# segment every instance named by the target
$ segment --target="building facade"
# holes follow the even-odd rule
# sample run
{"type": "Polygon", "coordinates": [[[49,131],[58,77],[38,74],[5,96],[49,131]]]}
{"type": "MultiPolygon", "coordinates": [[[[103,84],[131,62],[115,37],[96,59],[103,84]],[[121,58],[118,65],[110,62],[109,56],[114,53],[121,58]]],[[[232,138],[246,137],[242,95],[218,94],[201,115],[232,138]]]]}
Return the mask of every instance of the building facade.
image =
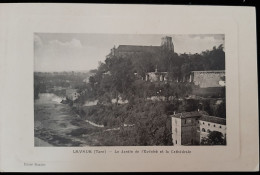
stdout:
{"type": "Polygon", "coordinates": [[[190,75],[190,82],[194,82],[194,84],[199,86],[201,88],[221,87],[224,87],[225,85],[225,70],[213,70],[209,71],[192,71],[190,75]]]}
{"type": "Polygon", "coordinates": [[[224,138],[226,137],[226,120],[222,118],[218,117],[210,116],[204,111],[197,111],[193,112],[187,112],[175,114],[171,116],[172,118],[172,140],[174,145],[196,145],[200,144],[203,138],[207,138],[208,134],[213,131],[216,131],[221,132],[224,138]]]}
{"type": "Polygon", "coordinates": [[[225,79],[225,70],[213,70],[209,71],[192,71],[189,78],[189,82],[193,82],[194,84],[198,86],[198,88],[193,88],[192,93],[192,94],[200,96],[209,97],[216,97],[221,98],[225,97],[225,88],[226,84],[225,79]]]}

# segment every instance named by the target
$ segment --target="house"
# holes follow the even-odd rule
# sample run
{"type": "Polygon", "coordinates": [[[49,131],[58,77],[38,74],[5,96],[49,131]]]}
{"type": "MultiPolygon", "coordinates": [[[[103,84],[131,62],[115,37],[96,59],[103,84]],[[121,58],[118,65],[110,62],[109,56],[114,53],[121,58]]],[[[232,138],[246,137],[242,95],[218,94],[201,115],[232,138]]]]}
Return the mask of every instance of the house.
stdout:
{"type": "Polygon", "coordinates": [[[195,111],[193,112],[186,112],[175,114],[171,116],[172,120],[172,136],[173,144],[176,145],[195,145],[200,144],[203,138],[207,138],[208,134],[213,131],[217,131],[222,133],[224,138],[226,137],[226,119],[218,117],[213,116],[209,116],[205,111],[195,111]]]}

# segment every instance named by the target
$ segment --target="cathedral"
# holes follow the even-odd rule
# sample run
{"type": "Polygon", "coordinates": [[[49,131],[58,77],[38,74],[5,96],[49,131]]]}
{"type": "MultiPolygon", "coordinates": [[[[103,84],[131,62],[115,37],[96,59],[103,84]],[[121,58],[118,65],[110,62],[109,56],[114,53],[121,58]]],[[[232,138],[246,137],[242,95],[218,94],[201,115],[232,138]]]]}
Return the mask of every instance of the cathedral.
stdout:
{"type": "Polygon", "coordinates": [[[161,38],[161,45],[159,46],[147,46],[129,45],[119,45],[116,49],[115,45],[114,48],[111,49],[111,54],[112,56],[116,56],[125,57],[126,56],[139,54],[146,53],[154,54],[162,52],[168,50],[166,51],[170,51],[174,52],[174,46],[172,41],[172,37],[166,36],[161,38]]]}
{"type": "MultiPolygon", "coordinates": [[[[188,112],[184,112],[172,115],[171,114],[172,124],[172,139],[174,145],[200,145],[203,139],[208,137],[209,133],[216,131],[221,133],[224,139],[226,139],[226,119],[210,115],[204,111],[198,111],[188,112]]],[[[198,88],[192,88],[192,94],[200,96],[210,96],[214,95],[220,97],[225,89],[225,70],[204,70],[202,71],[191,71],[189,75],[180,79],[181,80],[176,79],[176,82],[185,82],[194,83],[198,88]]],[[[164,52],[174,52],[174,46],[171,37],[167,36],[161,38],[161,46],[149,46],[127,45],[120,45],[111,49],[110,55],[120,57],[124,57],[140,55],[145,54],[160,54],[164,52]]],[[[141,78],[148,82],[164,82],[173,81],[169,79],[168,72],[161,72],[157,70],[157,65],[154,72],[146,72],[145,77],[141,78]]]]}
{"type": "MultiPolygon", "coordinates": [[[[189,76],[178,79],[178,77],[176,78],[176,82],[192,82],[200,88],[198,88],[193,90],[193,94],[205,96],[210,96],[214,95],[221,96],[223,93],[223,88],[225,88],[225,70],[210,70],[204,71],[191,71],[189,76]]],[[[109,56],[125,57],[146,54],[156,55],[165,52],[174,52],[174,45],[171,37],[167,36],[161,38],[161,46],[150,46],[128,45],[119,45],[116,49],[115,45],[111,50],[109,56]]],[[[157,70],[157,65],[155,71],[151,72],[146,72],[145,76],[142,79],[149,82],[160,82],[171,81],[169,78],[168,72],[162,72],[157,70]]]]}

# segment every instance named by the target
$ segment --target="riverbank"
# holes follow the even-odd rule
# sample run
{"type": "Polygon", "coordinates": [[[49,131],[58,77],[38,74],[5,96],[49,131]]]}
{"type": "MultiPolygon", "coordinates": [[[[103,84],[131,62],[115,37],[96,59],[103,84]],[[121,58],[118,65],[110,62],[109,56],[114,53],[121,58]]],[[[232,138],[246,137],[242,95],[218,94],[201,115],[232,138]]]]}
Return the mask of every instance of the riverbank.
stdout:
{"type": "Polygon", "coordinates": [[[70,147],[97,146],[132,146],[137,145],[141,146],[150,145],[171,145],[168,134],[171,131],[169,118],[165,114],[165,102],[141,101],[131,104],[130,103],[119,105],[114,104],[108,105],[103,105],[99,104],[91,106],[83,106],[75,107],[68,104],[63,104],[57,101],[55,96],[48,94],[40,94],[40,99],[36,100],[34,105],[35,123],[34,134],[35,132],[35,137],[40,139],[40,141],[36,139],[35,146],[46,146],[46,143],[57,147],[61,146],[70,147]]]}
{"type": "Polygon", "coordinates": [[[45,146],[49,144],[55,146],[80,146],[89,145],[92,144],[87,142],[83,137],[82,139],[82,134],[90,134],[95,131],[94,126],[91,125],[78,117],[76,113],[72,109],[69,105],[60,103],[61,99],[57,100],[58,98],[56,95],[47,93],[45,94],[39,94],[39,99],[35,100],[34,107],[34,129],[35,137],[37,138],[35,142],[35,146],[45,146]],[[88,128],[88,130],[83,131],[82,128],[88,128]],[[77,133],[81,130],[82,133],[77,133]]]}

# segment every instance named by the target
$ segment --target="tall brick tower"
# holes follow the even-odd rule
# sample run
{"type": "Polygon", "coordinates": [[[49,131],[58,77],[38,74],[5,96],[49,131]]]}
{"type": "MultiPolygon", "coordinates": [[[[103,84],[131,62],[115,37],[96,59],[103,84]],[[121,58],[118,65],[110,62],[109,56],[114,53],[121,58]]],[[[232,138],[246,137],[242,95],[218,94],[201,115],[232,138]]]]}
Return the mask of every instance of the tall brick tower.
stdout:
{"type": "Polygon", "coordinates": [[[162,37],[161,42],[161,47],[164,49],[174,52],[174,46],[172,41],[172,37],[166,36],[164,37],[162,37]]]}

